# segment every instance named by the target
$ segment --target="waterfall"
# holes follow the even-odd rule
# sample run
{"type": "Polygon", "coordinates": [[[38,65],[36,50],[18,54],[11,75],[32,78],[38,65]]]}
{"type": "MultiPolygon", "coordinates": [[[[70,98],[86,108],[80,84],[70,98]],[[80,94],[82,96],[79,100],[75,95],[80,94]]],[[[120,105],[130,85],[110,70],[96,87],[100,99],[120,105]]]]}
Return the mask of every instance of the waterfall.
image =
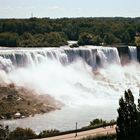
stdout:
{"type": "Polygon", "coordinates": [[[117,48],[106,47],[104,48],[97,49],[98,54],[101,61],[101,65],[104,65],[112,63],[120,64],[120,60],[117,48]]]}
{"type": "Polygon", "coordinates": [[[42,94],[48,94],[65,104],[69,105],[78,104],[88,104],[95,105],[99,103],[104,103],[104,101],[110,102],[111,105],[114,100],[112,98],[120,96],[117,93],[123,93],[124,89],[138,87],[139,83],[140,76],[139,69],[139,65],[131,63],[124,66],[121,66],[120,60],[117,48],[113,47],[89,46],[84,47],[74,48],[65,47],[55,48],[17,48],[9,49],[11,48],[4,49],[0,49],[0,82],[11,83],[11,82],[18,86],[22,86],[28,88],[32,90],[36,90],[37,93],[42,94]]]}
{"type": "Polygon", "coordinates": [[[61,64],[66,65],[67,65],[73,62],[77,59],[81,59],[84,61],[94,69],[100,66],[104,66],[109,64],[111,63],[115,63],[119,64],[121,62],[120,61],[117,49],[115,48],[107,47],[103,47],[85,46],[87,47],[71,48],[67,47],[57,48],[42,48],[38,49],[34,48],[27,48],[29,49],[24,48],[20,48],[16,49],[16,48],[12,50],[8,48],[3,50],[1,48],[0,57],[0,69],[4,69],[7,71],[11,70],[14,67],[19,67],[34,66],[41,63],[42,62],[44,62],[49,59],[56,61],[61,64]]]}
{"type": "Polygon", "coordinates": [[[128,49],[129,49],[130,57],[132,61],[137,61],[137,47],[133,46],[129,46],[128,49]]]}

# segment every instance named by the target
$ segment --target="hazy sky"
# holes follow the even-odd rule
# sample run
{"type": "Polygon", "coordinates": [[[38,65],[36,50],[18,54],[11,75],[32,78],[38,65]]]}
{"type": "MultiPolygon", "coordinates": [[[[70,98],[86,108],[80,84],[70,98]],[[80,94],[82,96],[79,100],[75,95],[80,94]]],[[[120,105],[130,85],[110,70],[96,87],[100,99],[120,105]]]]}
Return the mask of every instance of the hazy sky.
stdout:
{"type": "Polygon", "coordinates": [[[60,17],[113,17],[117,16],[132,17],[140,17],[140,0],[0,0],[0,18],[27,18],[31,17],[32,12],[34,17],[49,17],[53,18],[60,17]]]}

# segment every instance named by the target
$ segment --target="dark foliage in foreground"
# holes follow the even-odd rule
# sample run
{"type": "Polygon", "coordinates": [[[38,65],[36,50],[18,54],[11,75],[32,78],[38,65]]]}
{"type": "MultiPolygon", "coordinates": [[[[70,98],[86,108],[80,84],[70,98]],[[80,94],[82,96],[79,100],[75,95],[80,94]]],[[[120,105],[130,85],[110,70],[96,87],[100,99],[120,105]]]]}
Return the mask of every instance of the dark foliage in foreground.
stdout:
{"type": "Polygon", "coordinates": [[[28,128],[22,129],[24,128],[19,128],[19,127],[14,130],[10,132],[8,126],[4,127],[1,125],[0,128],[0,140],[26,140],[39,138],[43,138],[51,136],[54,136],[60,133],[59,131],[54,129],[55,130],[51,129],[53,130],[45,130],[41,132],[37,135],[32,129],[28,128]]]}
{"type": "Polygon", "coordinates": [[[124,95],[124,99],[123,96],[119,101],[119,106],[120,106],[118,110],[118,114],[119,114],[117,121],[117,129],[116,127],[117,135],[117,139],[120,140],[139,140],[140,136],[140,99],[138,99],[138,105],[137,107],[134,101],[134,97],[131,91],[132,90],[127,90],[129,91],[125,91],[124,95]]]}
{"type": "MultiPolygon", "coordinates": [[[[119,43],[124,44],[135,45],[135,36],[139,34],[140,32],[140,18],[63,18],[59,19],[41,18],[31,18],[29,19],[0,19],[0,46],[11,46],[30,47],[35,46],[54,47],[63,45],[67,44],[67,40],[78,40],[78,44],[81,45],[99,45],[103,43],[106,45],[117,44],[119,43]]],[[[139,41],[139,39],[137,39],[137,44],[139,41]]]]}
{"type": "MultiPolygon", "coordinates": [[[[2,125],[0,131],[0,140],[26,140],[30,139],[43,138],[62,135],[73,133],[75,133],[75,130],[71,130],[63,132],[58,131],[60,130],[53,129],[49,130],[45,130],[41,132],[37,135],[34,131],[29,128],[24,128],[26,129],[21,128],[17,128],[14,130],[10,132],[8,127],[5,127],[5,129],[2,125]]],[[[102,122],[106,122],[101,119],[95,119],[94,121],[93,119],[94,125],[93,123],[91,124],[87,127],[81,128],[82,129],[77,129],[77,132],[87,131],[88,130],[95,129],[100,127],[104,127],[103,126],[102,122]]],[[[113,121],[106,123],[106,126],[114,124],[114,121],[112,122],[113,121]]]]}
{"type": "Polygon", "coordinates": [[[106,135],[94,137],[88,137],[81,139],[84,140],[116,140],[116,134],[109,134],[111,135],[106,135]]]}
{"type": "Polygon", "coordinates": [[[22,128],[16,128],[14,131],[10,132],[9,136],[9,140],[26,140],[34,138],[38,137],[37,136],[34,131],[29,128],[24,129],[22,128]]]}
{"type": "Polygon", "coordinates": [[[60,133],[60,131],[55,129],[50,129],[52,130],[45,130],[41,132],[40,133],[38,136],[38,138],[43,138],[51,136],[56,135],[60,133]]]}

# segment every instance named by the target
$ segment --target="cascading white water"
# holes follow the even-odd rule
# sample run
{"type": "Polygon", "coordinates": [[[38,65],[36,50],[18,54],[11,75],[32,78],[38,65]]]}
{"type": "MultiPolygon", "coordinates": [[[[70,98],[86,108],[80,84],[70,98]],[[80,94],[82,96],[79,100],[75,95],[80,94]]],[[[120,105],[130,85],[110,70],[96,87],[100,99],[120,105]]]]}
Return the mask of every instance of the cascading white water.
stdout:
{"type": "MultiPolygon", "coordinates": [[[[86,46],[88,47],[73,48],[73,49],[66,47],[68,48],[50,48],[32,49],[18,49],[12,50],[8,48],[6,49],[8,50],[1,50],[0,54],[1,58],[0,64],[3,65],[5,65],[5,63],[4,59],[8,61],[9,61],[9,65],[11,62],[11,67],[16,66],[20,66],[18,67],[24,66],[24,67],[28,65],[36,65],[41,63],[47,59],[56,60],[60,63],[63,64],[69,64],[77,59],[81,58],[88,64],[92,67],[94,68],[95,67],[98,65],[98,61],[97,63],[96,58],[97,56],[98,58],[100,62],[99,62],[102,66],[108,63],[120,63],[118,52],[116,48],[112,48],[108,47],[105,48],[101,47],[96,47],[86,46]]],[[[1,67],[0,67],[1,70],[3,68],[1,67]]]]}
{"type": "Polygon", "coordinates": [[[120,65],[120,61],[117,49],[109,47],[102,47],[86,46],[88,47],[72,48],[52,48],[30,49],[17,49],[13,50],[9,49],[5,50],[1,50],[0,55],[0,69],[6,71],[3,79],[3,75],[0,75],[2,80],[6,82],[13,82],[18,85],[36,89],[40,94],[49,94],[64,103],[69,105],[76,104],[90,104],[92,105],[98,103],[104,103],[104,100],[109,100],[111,105],[113,101],[112,98],[119,96],[118,92],[122,93],[121,92],[129,87],[134,88],[134,86],[138,87],[138,82],[139,82],[137,73],[139,73],[137,69],[132,70],[136,73],[128,73],[131,66],[127,67],[123,67],[120,65]],[[132,87],[131,82],[135,82],[132,87]],[[112,97],[111,94],[115,94],[112,97]]]}
{"type": "Polygon", "coordinates": [[[133,46],[129,46],[128,49],[129,47],[129,51],[131,60],[136,61],[137,61],[137,47],[133,46]]]}
{"type": "Polygon", "coordinates": [[[102,65],[106,65],[105,64],[107,65],[112,63],[115,64],[120,64],[120,60],[118,52],[116,48],[112,48],[109,47],[105,48],[97,49],[97,51],[101,60],[102,65]]]}

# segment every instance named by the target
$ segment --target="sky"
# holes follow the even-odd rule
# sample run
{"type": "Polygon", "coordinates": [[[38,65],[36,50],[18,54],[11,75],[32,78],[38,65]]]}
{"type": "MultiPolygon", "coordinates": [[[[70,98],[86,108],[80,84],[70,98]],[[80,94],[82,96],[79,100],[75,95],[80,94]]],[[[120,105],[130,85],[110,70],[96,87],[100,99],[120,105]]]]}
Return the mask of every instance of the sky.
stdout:
{"type": "Polygon", "coordinates": [[[140,0],[0,0],[0,18],[30,18],[31,16],[40,18],[45,17],[55,18],[70,17],[140,17],[140,0]]]}

